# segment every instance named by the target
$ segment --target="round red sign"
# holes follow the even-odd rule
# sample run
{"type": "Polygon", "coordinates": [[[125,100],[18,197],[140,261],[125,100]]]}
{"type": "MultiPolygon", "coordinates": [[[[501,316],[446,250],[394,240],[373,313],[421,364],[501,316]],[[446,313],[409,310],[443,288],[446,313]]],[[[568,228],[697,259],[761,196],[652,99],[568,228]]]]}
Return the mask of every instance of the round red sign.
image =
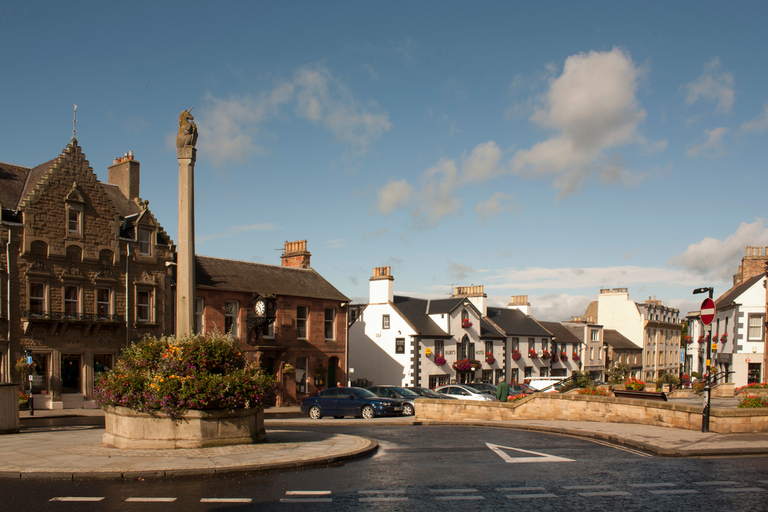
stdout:
{"type": "Polygon", "coordinates": [[[712,322],[715,316],[716,309],[714,301],[710,298],[705,298],[701,305],[700,312],[701,320],[704,325],[710,325],[712,322]]]}

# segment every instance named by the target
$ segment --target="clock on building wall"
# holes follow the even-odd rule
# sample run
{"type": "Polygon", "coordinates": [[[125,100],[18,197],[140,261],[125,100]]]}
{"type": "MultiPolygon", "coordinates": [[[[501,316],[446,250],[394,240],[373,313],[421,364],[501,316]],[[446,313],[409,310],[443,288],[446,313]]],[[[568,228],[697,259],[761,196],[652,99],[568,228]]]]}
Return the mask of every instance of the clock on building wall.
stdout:
{"type": "Polygon", "coordinates": [[[252,299],[252,306],[248,312],[247,319],[249,332],[252,332],[254,340],[258,340],[260,334],[264,332],[270,324],[274,323],[276,316],[276,297],[272,294],[266,294],[254,293],[252,299]]]}

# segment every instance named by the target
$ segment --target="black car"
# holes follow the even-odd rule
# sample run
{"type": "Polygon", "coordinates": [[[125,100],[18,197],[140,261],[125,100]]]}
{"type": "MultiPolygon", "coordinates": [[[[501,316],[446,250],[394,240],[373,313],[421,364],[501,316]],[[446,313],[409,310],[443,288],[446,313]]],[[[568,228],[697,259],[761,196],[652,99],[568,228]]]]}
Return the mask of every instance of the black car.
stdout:
{"type": "Polygon", "coordinates": [[[403,387],[387,385],[377,386],[368,387],[367,389],[380,397],[393,399],[403,401],[403,415],[407,416],[411,416],[415,414],[415,405],[414,401],[419,395],[408,389],[403,387]]]}
{"type": "Polygon", "coordinates": [[[382,398],[363,388],[351,387],[326,388],[316,396],[302,399],[301,412],[313,419],[319,419],[326,415],[341,418],[345,416],[352,416],[370,419],[376,416],[384,416],[399,415],[403,413],[404,405],[403,401],[382,398]]]}
{"type": "Polygon", "coordinates": [[[406,387],[410,390],[417,394],[422,398],[441,399],[456,399],[454,396],[447,395],[431,390],[427,388],[419,387],[406,387]]]}

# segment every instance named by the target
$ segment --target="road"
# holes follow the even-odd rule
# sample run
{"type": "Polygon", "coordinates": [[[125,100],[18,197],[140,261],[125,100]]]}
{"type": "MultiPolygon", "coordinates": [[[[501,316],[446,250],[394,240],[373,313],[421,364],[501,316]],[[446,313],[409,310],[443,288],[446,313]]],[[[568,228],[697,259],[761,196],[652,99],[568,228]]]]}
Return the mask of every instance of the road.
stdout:
{"type": "Polygon", "coordinates": [[[768,511],[768,457],[669,459],[597,441],[543,433],[496,428],[441,426],[367,426],[361,419],[350,426],[301,427],[305,430],[341,432],[378,439],[381,448],[373,456],[332,467],[276,473],[243,474],[221,477],[118,481],[0,481],[1,510],[13,511],[118,511],[215,510],[219,511],[394,510],[539,510],[543,511],[618,510],[689,510],[768,511]]]}

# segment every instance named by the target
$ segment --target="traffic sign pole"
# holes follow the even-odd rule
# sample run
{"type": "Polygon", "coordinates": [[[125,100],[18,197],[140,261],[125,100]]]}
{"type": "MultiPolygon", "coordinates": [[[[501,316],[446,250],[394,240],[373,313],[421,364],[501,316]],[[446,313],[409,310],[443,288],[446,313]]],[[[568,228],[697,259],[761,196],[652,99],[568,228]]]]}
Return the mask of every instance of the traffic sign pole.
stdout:
{"type": "Polygon", "coordinates": [[[713,294],[713,288],[709,287],[708,290],[709,297],[702,302],[700,310],[700,316],[701,320],[708,332],[707,337],[706,372],[707,378],[703,392],[702,429],[702,433],[708,433],[710,420],[711,392],[711,377],[710,375],[712,343],[712,328],[711,324],[714,319],[716,311],[716,306],[712,298],[713,294]]]}

